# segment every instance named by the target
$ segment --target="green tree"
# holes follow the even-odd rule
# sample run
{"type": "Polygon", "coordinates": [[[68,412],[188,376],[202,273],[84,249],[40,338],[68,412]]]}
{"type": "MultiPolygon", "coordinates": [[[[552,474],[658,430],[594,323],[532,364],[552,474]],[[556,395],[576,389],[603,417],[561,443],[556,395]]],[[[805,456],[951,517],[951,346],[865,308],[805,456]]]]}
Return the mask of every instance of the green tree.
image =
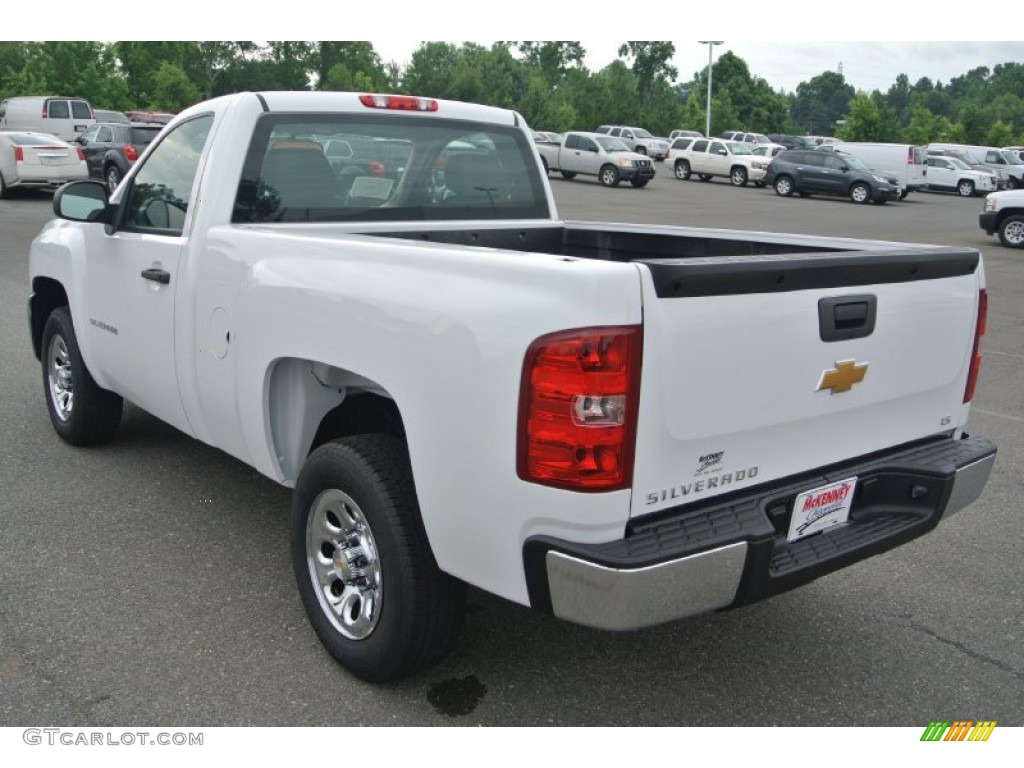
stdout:
{"type": "Polygon", "coordinates": [[[452,76],[460,58],[459,49],[453,44],[445,42],[423,42],[412,54],[402,80],[402,89],[405,93],[440,98],[446,98],[451,90],[452,76]]]}
{"type": "Polygon", "coordinates": [[[1012,145],[1015,139],[1013,126],[998,119],[990,128],[984,138],[984,144],[990,146],[1002,147],[1012,145]]]}
{"type": "Polygon", "coordinates": [[[181,67],[164,61],[152,77],[153,95],[149,104],[157,109],[175,113],[203,99],[203,94],[200,90],[189,78],[181,67]]]}
{"type": "Polygon", "coordinates": [[[550,85],[555,85],[563,81],[570,70],[582,68],[586,53],[579,41],[511,41],[511,43],[523,56],[524,63],[529,67],[540,71],[550,85]]]}
{"type": "Polygon", "coordinates": [[[618,53],[619,57],[633,60],[632,71],[636,79],[640,107],[647,107],[656,82],[660,80],[673,81],[678,77],[678,70],[669,63],[675,54],[675,45],[670,41],[628,41],[620,46],[618,53]]]}
{"type": "Polygon", "coordinates": [[[793,120],[806,132],[812,134],[831,134],[833,125],[847,112],[850,101],[856,95],[854,88],[848,84],[841,73],[826,71],[805,82],[798,84],[792,111],[793,120]]]}
{"type": "Polygon", "coordinates": [[[859,91],[849,104],[849,110],[845,116],[845,122],[835,131],[838,137],[847,141],[864,141],[869,142],[880,141],[885,138],[882,133],[882,118],[877,106],[870,96],[859,91]]]}
{"type": "Polygon", "coordinates": [[[364,82],[368,81],[373,84],[369,89],[378,90],[377,86],[386,83],[382,63],[371,42],[367,41],[320,41],[313,56],[317,75],[317,89],[326,89],[330,71],[337,64],[344,64],[354,81],[364,82]]]}

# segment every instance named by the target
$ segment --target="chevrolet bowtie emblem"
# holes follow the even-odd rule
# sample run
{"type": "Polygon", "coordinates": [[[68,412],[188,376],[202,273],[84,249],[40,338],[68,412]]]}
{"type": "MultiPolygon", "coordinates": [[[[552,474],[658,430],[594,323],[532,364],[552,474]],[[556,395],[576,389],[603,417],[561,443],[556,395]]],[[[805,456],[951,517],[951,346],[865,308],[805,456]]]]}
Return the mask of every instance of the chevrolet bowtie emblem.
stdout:
{"type": "Polygon", "coordinates": [[[849,391],[854,385],[861,382],[865,377],[868,367],[868,363],[857,364],[855,360],[837,361],[835,367],[823,372],[817,387],[816,391],[827,389],[833,394],[849,391]]]}

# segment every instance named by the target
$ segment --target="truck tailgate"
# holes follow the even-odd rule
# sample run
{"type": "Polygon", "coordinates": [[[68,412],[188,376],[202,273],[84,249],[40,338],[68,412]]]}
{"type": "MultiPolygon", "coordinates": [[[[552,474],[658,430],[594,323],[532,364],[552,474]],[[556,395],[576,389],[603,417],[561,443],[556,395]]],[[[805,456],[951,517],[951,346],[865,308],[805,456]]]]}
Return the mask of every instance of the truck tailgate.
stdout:
{"type": "Polygon", "coordinates": [[[983,279],[978,252],[946,249],[940,254],[909,249],[877,252],[754,257],[641,260],[644,272],[644,352],[631,515],[635,517],[724,494],[941,433],[949,433],[965,424],[968,408],[963,403],[983,279]]]}

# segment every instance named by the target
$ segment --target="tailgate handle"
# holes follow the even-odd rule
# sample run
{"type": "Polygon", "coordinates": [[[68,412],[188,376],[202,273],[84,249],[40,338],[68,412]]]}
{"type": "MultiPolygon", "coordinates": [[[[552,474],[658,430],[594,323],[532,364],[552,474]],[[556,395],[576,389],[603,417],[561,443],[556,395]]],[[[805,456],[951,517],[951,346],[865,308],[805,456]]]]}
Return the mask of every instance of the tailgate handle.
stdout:
{"type": "Polygon", "coordinates": [[[819,331],[821,340],[825,342],[842,341],[870,336],[874,331],[877,312],[877,297],[872,294],[863,294],[824,298],[818,301],[819,331]]]}

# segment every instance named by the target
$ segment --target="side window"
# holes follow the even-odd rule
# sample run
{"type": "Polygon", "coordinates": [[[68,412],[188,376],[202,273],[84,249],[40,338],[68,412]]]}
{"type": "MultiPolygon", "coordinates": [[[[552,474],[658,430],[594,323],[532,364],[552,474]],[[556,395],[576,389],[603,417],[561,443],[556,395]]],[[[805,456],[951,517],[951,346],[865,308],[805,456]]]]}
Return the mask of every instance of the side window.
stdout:
{"type": "Polygon", "coordinates": [[[825,159],[825,167],[829,169],[838,170],[842,170],[846,165],[840,158],[832,156],[827,156],[825,159]]]}
{"type": "Polygon", "coordinates": [[[694,142],[691,148],[692,152],[702,152],[706,151],[708,144],[708,140],[699,140],[694,142]]]}
{"type": "Polygon", "coordinates": [[[83,133],[81,137],[82,143],[91,143],[97,140],[97,135],[100,129],[98,126],[93,126],[83,133]]]}
{"type": "Polygon", "coordinates": [[[67,101],[59,100],[51,100],[47,102],[47,114],[48,118],[57,119],[67,119],[70,115],[67,101]]]}
{"type": "Polygon", "coordinates": [[[94,140],[98,142],[111,142],[113,139],[112,130],[108,127],[105,126],[100,128],[95,139],[94,140]]]}
{"type": "Polygon", "coordinates": [[[822,151],[816,151],[812,152],[808,152],[805,156],[804,163],[809,166],[820,167],[824,167],[826,159],[835,159],[822,151]]]}
{"type": "Polygon", "coordinates": [[[714,142],[711,144],[710,153],[712,154],[716,154],[720,152],[725,152],[726,148],[724,144],[720,142],[714,142]]]}
{"type": "Polygon", "coordinates": [[[576,134],[571,134],[566,137],[564,144],[565,148],[570,149],[574,149],[578,148],[579,144],[579,138],[576,134]]]}
{"type": "Polygon", "coordinates": [[[123,224],[126,229],[161,230],[163,234],[181,234],[201,156],[213,121],[213,115],[205,115],[181,124],[162,139],[135,176],[127,195],[127,204],[123,224]]]}
{"type": "Polygon", "coordinates": [[[83,101],[71,101],[72,116],[76,119],[92,119],[93,115],[92,111],[88,103],[83,101]]]}
{"type": "Polygon", "coordinates": [[[618,137],[622,133],[621,128],[615,128],[611,129],[610,134],[611,136],[618,137]]]}
{"type": "Polygon", "coordinates": [[[579,149],[590,152],[597,152],[597,144],[593,140],[588,137],[579,137],[579,149]]]}

